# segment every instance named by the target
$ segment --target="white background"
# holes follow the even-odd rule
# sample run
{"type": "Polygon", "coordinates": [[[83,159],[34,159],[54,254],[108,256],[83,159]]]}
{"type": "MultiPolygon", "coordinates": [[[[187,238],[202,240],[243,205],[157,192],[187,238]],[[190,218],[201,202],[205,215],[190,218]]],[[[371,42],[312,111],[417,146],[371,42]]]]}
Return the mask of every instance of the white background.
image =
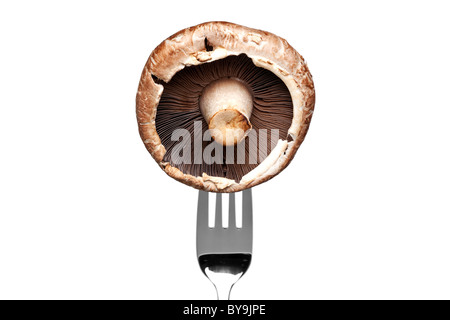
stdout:
{"type": "Polygon", "coordinates": [[[135,96],[140,74],[151,51],[164,39],[182,28],[212,20],[225,20],[273,32],[287,39],[306,59],[315,80],[317,98],[316,109],[308,136],[290,166],[276,178],[254,189],[254,255],[250,269],[234,288],[233,299],[450,299],[450,158],[449,137],[450,102],[449,91],[450,58],[448,1],[230,1],[220,2],[164,1],[4,1],[0,6],[1,49],[0,54],[0,299],[213,299],[215,290],[198,267],[195,254],[195,226],[197,191],[167,177],[152,159],[139,138],[135,116],[135,96]]]}

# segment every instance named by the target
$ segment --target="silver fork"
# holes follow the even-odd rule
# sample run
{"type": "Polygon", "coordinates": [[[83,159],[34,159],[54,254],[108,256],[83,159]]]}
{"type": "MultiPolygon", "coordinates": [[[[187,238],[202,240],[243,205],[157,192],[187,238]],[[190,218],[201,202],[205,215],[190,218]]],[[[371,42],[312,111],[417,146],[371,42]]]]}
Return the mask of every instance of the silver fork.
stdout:
{"type": "Polygon", "coordinates": [[[251,189],[242,191],[242,204],[237,204],[242,206],[242,227],[238,228],[236,222],[235,193],[229,193],[229,221],[227,229],[222,226],[222,193],[216,193],[215,214],[215,226],[211,228],[208,225],[208,213],[209,201],[213,201],[212,194],[199,190],[197,218],[197,255],[200,266],[203,272],[215,286],[218,300],[226,300],[230,298],[230,293],[233,286],[245,273],[248,269],[250,265],[252,252],[252,235],[253,231],[252,204],[251,189]]]}

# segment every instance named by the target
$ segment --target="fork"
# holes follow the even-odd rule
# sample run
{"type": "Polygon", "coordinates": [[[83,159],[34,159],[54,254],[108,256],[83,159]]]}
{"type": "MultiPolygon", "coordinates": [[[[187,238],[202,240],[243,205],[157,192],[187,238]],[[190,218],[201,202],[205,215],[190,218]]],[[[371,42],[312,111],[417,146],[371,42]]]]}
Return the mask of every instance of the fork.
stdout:
{"type": "Polygon", "coordinates": [[[226,228],[222,226],[222,193],[216,193],[215,212],[215,225],[210,228],[208,223],[209,201],[213,201],[212,197],[213,193],[209,193],[204,191],[199,191],[197,217],[197,255],[200,267],[203,272],[215,286],[218,300],[229,300],[232,287],[243,276],[250,266],[252,251],[252,235],[253,231],[252,204],[252,200],[251,189],[242,191],[242,204],[237,204],[242,206],[242,227],[237,228],[236,221],[236,193],[229,193],[229,222],[226,228]]]}

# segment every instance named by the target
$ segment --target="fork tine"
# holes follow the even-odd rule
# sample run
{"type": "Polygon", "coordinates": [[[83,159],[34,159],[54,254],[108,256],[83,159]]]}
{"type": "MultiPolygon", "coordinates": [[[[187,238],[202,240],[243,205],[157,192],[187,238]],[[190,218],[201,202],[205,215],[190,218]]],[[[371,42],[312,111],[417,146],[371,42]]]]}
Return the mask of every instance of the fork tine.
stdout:
{"type": "Polygon", "coordinates": [[[229,228],[236,228],[236,216],[235,197],[235,193],[230,193],[229,196],[229,228]]]}
{"type": "Polygon", "coordinates": [[[215,222],[215,227],[222,227],[222,195],[221,193],[217,193],[216,196],[216,203],[215,222]]]}
{"type": "Polygon", "coordinates": [[[242,229],[247,229],[252,228],[253,223],[252,210],[252,196],[251,189],[247,189],[243,191],[242,200],[243,198],[242,205],[242,229]]]}
{"type": "Polygon", "coordinates": [[[253,235],[252,218],[252,197],[251,190],[246,190],[241,193],[229,193],[229,200],[220,193],[216,193],[216,198],[215,203],[212,194],[210,200],[208,192],[199,191],[198,217],[196,238],[197,250],[197,258],[201,269],[214,285],[219,299],[230,298],[230,292],[234,285],[245,273],[250,265],[252,254],[253,235]],[[236,214],[241,212],[237,209],[237,204],[242,211],[242,226],[238,229],[236,223],[236,214]],[[214,227],[208,229],[208,217],[212,217],[213,209],[216,223],[214,227]],[[228,223],[222,220],[228,213],[228,223]],[[224,224],[229,226],[226,228],[223,227],[224,224]]]}
{"type": "Polygon", "coordinates": [[[197,220],[197,227],[198,229],[203,228],[207,228],[208,226],[208,200],[209,202],[208,192],[203,191],[199,191],[198,201],[197,220]]]}

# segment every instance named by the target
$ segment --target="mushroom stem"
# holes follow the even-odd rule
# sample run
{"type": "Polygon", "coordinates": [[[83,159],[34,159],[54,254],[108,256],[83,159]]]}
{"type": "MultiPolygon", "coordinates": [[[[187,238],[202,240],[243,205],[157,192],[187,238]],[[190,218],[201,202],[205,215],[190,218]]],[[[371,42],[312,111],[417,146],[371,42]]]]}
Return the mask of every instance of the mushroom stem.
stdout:
{"type": "Polygon", "coordinates": [[[247,134],[252,127],[249,121],[253,107],[253,97],[246,85],[239,80],[234,78],[222,78],[212,82],[205,87],[200,98],[199,103],[200,109],[209,127],[212,138],[217,142],[225,146],[231,146],[240,142],[247,134]]]}

